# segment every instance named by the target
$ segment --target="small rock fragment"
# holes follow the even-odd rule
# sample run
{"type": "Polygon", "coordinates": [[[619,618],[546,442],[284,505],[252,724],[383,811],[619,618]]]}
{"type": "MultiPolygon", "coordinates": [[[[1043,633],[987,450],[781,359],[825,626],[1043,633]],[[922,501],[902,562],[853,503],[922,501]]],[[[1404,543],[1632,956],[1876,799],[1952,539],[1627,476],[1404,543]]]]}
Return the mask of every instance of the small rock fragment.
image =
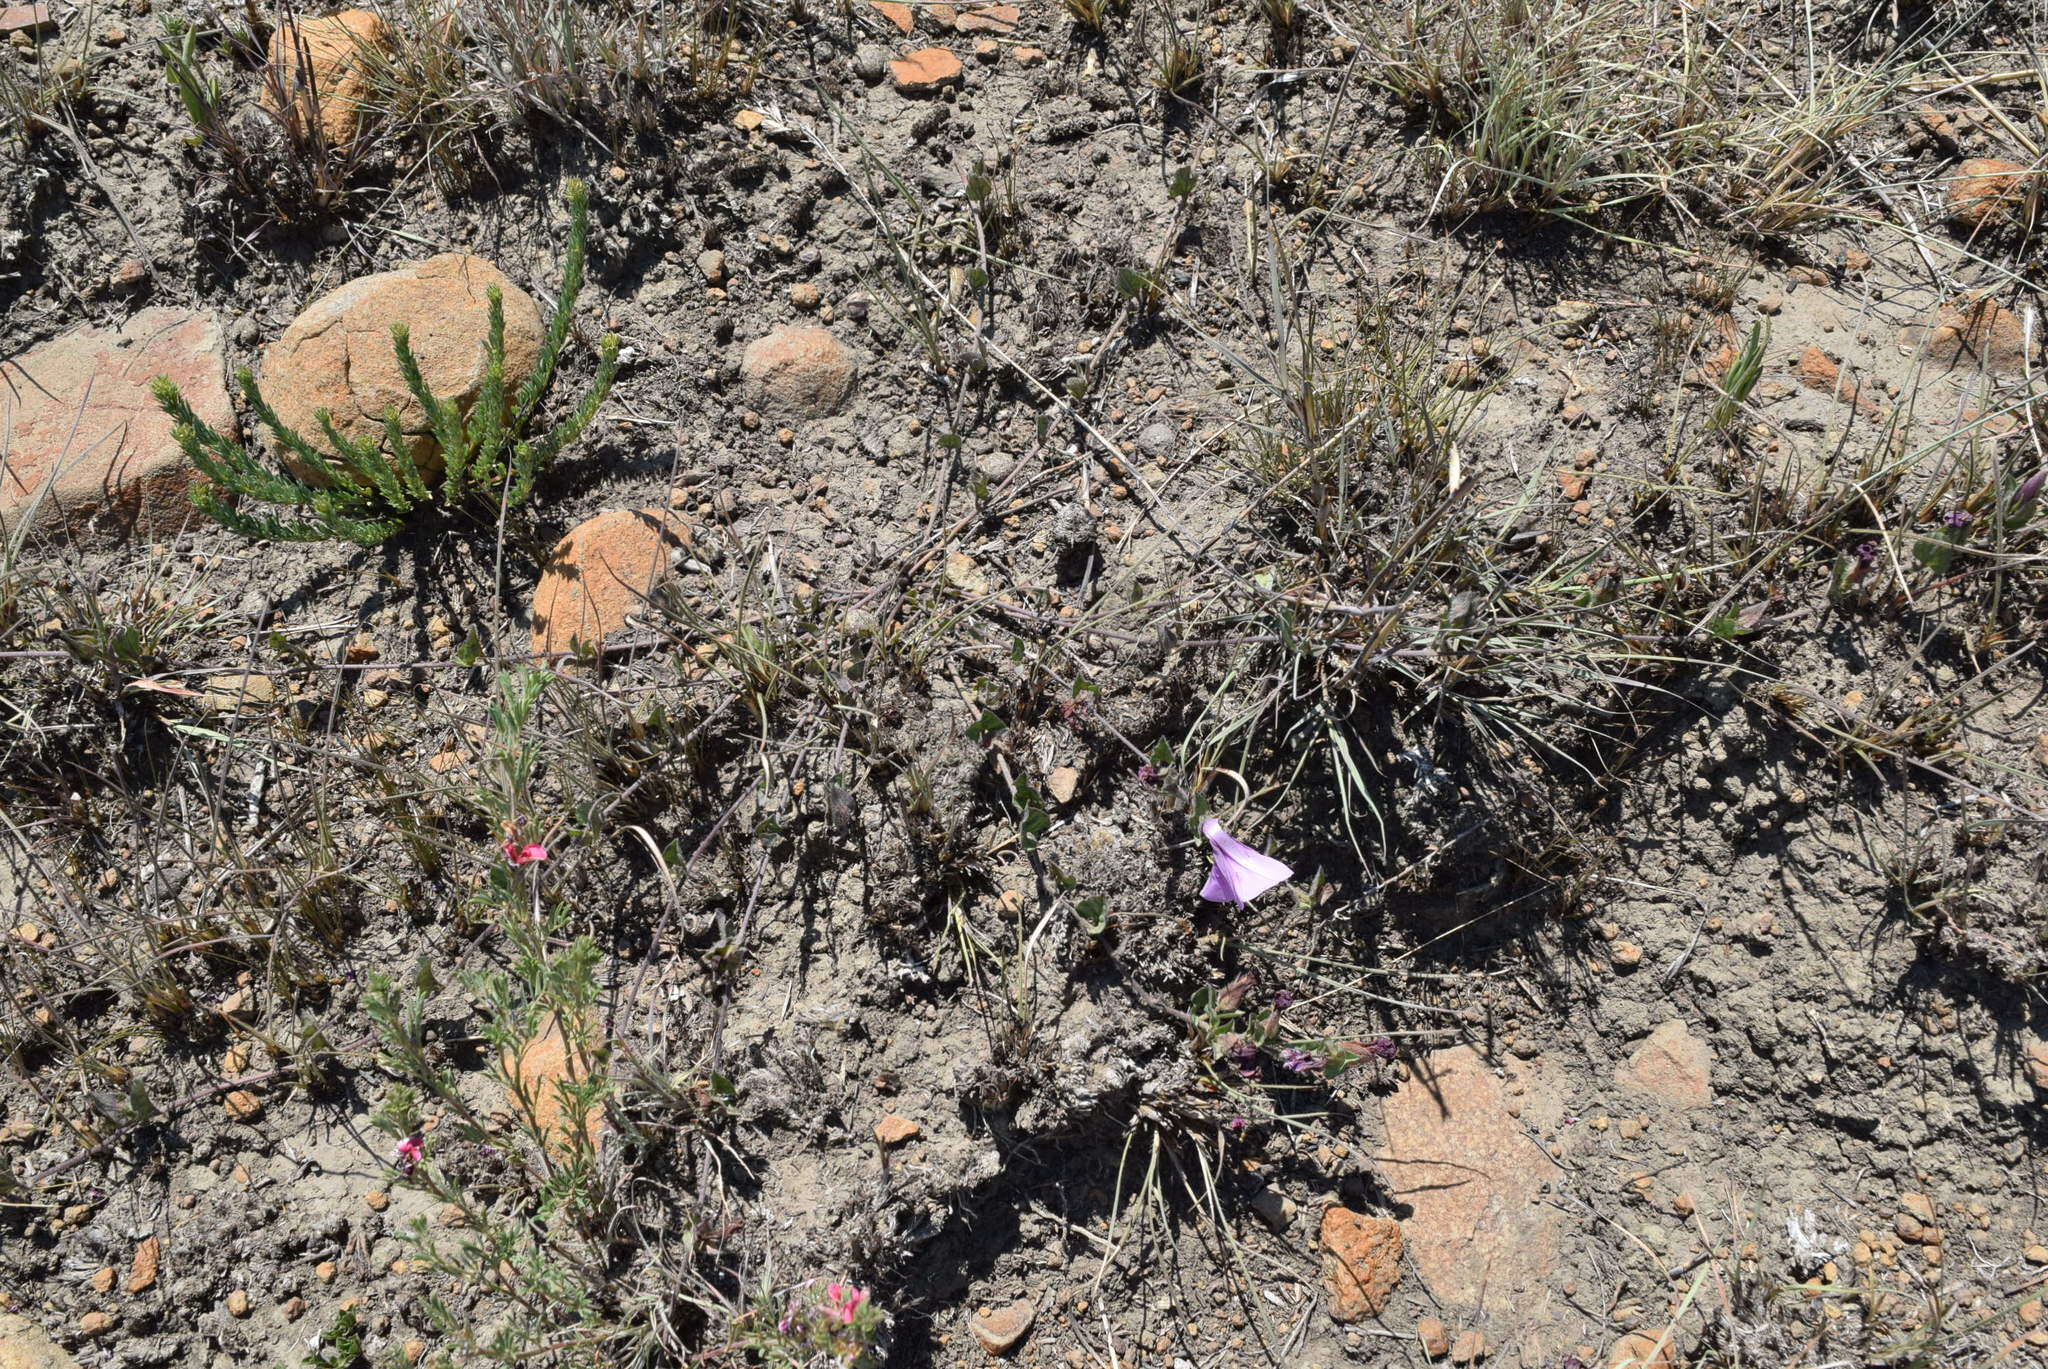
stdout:
{"type": "Polygon", "coordinates": [[[890,1114],[881,1119],[875,1126],[874,1133],[878,1142],[885,1148],[900,1145],[921,1135],[921,1128],[914,1120],[895,1114],[890,1114]]]}
{"type": "Polygon", "coordinates": [[[1035,1319],[1036,1304],[1028,1299],[1021,1299],[1004,1307],[979,1311],[970,1318],[970,1327],[976,1339],[990,1356],[1001,1356],[1015,1347],[1029,1331],[1035,1319]]]}
{"type": "Polygon", "coordinates": [[[78,1331],[81,1336],[88,1339],[95,1339],[105,1334],[113,1328],[115,1321],[114,1315],[104,1311],[93,1311],[85,1314],[78,1322],[78,1331]]]}
{"type": "Polygon", "coordinates": [[[907,36],[913,32],[915,25],[915,13],[911,5],[895,0],[871,0],[872,8],[882,17],[897,28],[900,33],[907,36]]]}
{"type": "Polygon", "coordinates": [[[225,1307],[231,1316],[240,1319],[248,1317],[251,1311],[251,1298],[245,1289],[235,1289],[228,1294],[225,1307]]]}
{"type": "Polygon", "coordinates": [[[1262,1188],[1250,1199],[1250,1206],[1255,1215],[1271,1230],[1277,1234],[1284,1231],[1291,1225],[1297,1214],[1297,1204],[1276,1189],[1262,1188]]]}
{"type": "Polygon", "coordinates": [[[1965,296],[1945,303],[1932,327],[1906,329],[1901,339],[1909,350],[1917,350],[1932,362],[1953,369],[1981,370],[1994,374],[2016,374],[2026,371],[2036,349],[2020,316],[1987,296],[1965,296]]]}
{"type": "Polygon", "coordinates": [[[1330,1302],[1330,1317],[1340,1323],[1354,1322],[1379,1315],[1401,1277],[1402,1231],[1397,1220],[1366,1215],[1333,1205],[1323,1212],[1320,1242],[1324,1255],[1324,1279],[1330,1302]]]}
{"type": "Polygon", "coordinates": [[[852,356],[827,328],[811,325],[781,328],[760,338],[745,348],[740,369],[746,396],[761,412],[798,419],[817,419],[830,415],[843,402],[853,383],[855,368],[852,356]]]}
{"type": "MultiPolygon", "coordinates": [[[[546,1144],[565,1150],[572,1144],[573,1132],[571,1118],[560,1087],[564,1083],[581,1083],[593,1062],[591,1049],[572,1051],[559,1015],[554,1015],[539,1034],[502,1061],[508,1075],[513,1075],[532,1106],[534,1124],[546,1144]]],[[[585,1118],[585,1138],[593,1150],[598,1146],[605,1121],[603,1105],[594,1106],[585,1118]]]]}
{"type": "Polygon", "coordinates": [[[236,1090],[227,1094],[224,1103],[227,1111],[235,1120],[247,1123],[251,1123],[261,1118],[263,1111],[262,1101],[254,1094],[246,1090],[236,1090]]]}
{"type": "Polygon", "coordinates": [[[1674,1018],[1658,1025],[1631,1055],[1626,1065],[1618,1073],[1618,1082],[1680,1109],[1700,1107],[1712,1102],[1711,1070],[1712,1050],[1690,1032],[1685,1023],[1674,1018]]]}
{"type": "Polygon", "coordinates": [[[963,67],[958,57],[946,49],[933,47],[920,50],[890,62],[889,69],[895,89],[901,94],[911,97],[931,96],[961,84],[963,80],[963,67]]]}
{"type": "Polygon", "coordinates": [[[1450,1353],[1451,1343],[1449,1330],[1442,1321],[1434,1317],[1426,1317],[1419,1320],[1416,1327],[1416,1335],[1426,1356],[1433,1359],[1442,1358],[1450,1353]]]}
{"type": "Polygon", "coordinates": [[[366,9],[351,9],[326,18],[291,20],[279,25],[269,38],[268,61],[274,80],[266,80],[260,99],[273,114],[281,114],[287,102],[297,105],[297,117],[307,128],[317,123],[329,146],[343,150],[356,141],[374,107],[374,72],[380,58],[388,57],[396,47],[391,31],[380,16],[366,9]]]}
{"type": "Polygon", "coordinates": [[[127,1290],[131,1294],[139,1294],[153,1286],[158,1278],[162,1248],[160,1238],[152,1236],[139,1243],[133,1256],[127,1290]]]}
{"type": "Polygon", "coordinates": [[[0,9],[0,36],[24,35],[33,38],[56,32],[57,26],[46,3],[11,5],[0,9]]]}
{"type": "Polygon", "coordinates": [[[537,655],[570,651],[574,643],[595,647],[622,630],[631,618],[644,611],[647,597],[670,574],[672,554],[691,546],[692,526],[678,514],[656,508],[601,513],[574,528],[553,550],[533,594],[531,650],[537,655]]]}
{"type": "Polygon", "coordinates": [[[1678,1361],[1675,1349],[1667,1337],[1639,1332],[1620,1338],[1611,1349],[1607,1361],[1607,1369],[1677,1369],[1678,1361]]]}
{"type": "Polygon", "coordinates": [[[1079,770],[1070,766],[1062,766],[1054,769],[1047,775],[1047,791],[1056,802],[1063,804],[1071,802],[1077,792],[1082,777],[1079,770]]]}
{"type": "Polygon", "coordinates": [[[1581,329],[1590,326],[1599,316],[1599,306],[1588,301],[1564,300],[1552,306],[1551,315],[1554,321],[1568,328],[1581,329]]]}
{"type": "Polygon", "coordinates": [[[959,14],[955,24],[959,31],[971,33],[984,33],[1001,36],[1013,33],[1021,19],[1021,11],[1016,5],[995,4],[979,7],[959,14]]]}
{"type": "Polygon", "coordinates": [[[2025,1068],[2030,1082],[2036,1089],[2048,1091],[2048,1042],[2036,1042],[2028,1048],[2025,1063],[2025,1068]]]}
{"type": "Polygon", "coordinates": [[[1476,1363],[1487,1355],[1487,1346],[1483,1334],[1475,1330],[1468,1330],[1458,1336],[1451,1349],[1450,1358],[1454,1365],[1467,1365],[1476,1363]]]}
{"type": "Polygon", "coordinates": [[[2028,168],[2020,163],[1998,158],[1974,158],[1962,162],[1948,185],[1946,193],[1950,219],[1955,226],[1972,231],[1982,229],[2017,208],[2029,177],[2028,168]]]}

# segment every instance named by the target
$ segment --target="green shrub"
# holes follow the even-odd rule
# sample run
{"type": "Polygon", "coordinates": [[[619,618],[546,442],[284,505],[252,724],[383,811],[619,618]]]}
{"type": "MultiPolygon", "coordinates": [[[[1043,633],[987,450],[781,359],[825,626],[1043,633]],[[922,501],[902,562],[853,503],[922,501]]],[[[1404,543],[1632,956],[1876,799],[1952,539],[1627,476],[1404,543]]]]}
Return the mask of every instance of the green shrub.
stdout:
{"type": "Polygon", "coordinates": [[[566,193],[571,219],[560,299],[541,344],[535,371],[514,397],[506,397],[503,295],[491,286],[485,378],[478,399],[468,411],[428,391],[403,324],[392,325],[393,348],[411,393],[426,415],[444,464],[440,479],[430,486],[404,444],[396,409],[386,409],[383,442],[346,438],[336,428],[327,409],[316,414],[328,447],[324,451],[278,418],[246,366],[237,375],[245,403],[278,445],[315,476],[310,480],[268,463],[197,417],[169,377],[158,377],[151,388],[159,404],[174,422],[174,434],[191,463],[208,479],[191,493],[195,505],[220,523],[252,539],[305,542],[341,539],[371,546],[388,539],[423,507],[454,507],[484,492],[503,497],[504,507],[518,507],[530,497],[535,479],[586,428],[610,389],[617,367],[619,339],[605,337],[594,385],[566,418],[533,441],[523,437],[548,392],[583,283],[588,195],[581,180],[570,180],[566,193]],[[292,510],[289,516],[237,508],[237,499],[292,510]]]}

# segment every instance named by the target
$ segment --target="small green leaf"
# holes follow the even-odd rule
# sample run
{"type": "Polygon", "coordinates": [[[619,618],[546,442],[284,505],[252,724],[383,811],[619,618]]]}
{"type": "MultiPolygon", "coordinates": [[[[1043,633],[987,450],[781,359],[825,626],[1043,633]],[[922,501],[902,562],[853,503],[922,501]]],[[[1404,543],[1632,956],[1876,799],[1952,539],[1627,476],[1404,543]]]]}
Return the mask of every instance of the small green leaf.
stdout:
{"type": "Polygon", "coordinates": [[[992,711],[985,710],[979,719],[966,730],[969,740],[982,741],[1004,730],[1008,725],[1003,719],[992,711]]]}

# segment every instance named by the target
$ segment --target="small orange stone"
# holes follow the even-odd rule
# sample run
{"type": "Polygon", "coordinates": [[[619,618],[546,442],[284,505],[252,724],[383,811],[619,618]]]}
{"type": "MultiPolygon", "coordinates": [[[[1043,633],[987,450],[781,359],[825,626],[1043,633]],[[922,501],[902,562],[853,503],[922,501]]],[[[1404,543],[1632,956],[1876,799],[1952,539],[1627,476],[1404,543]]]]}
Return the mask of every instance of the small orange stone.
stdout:
{"type": "Polygon", "coordinates": [[[921,1129],[915,1121],[895,1114],[890,1114],[881,1119],[874,1128],[876,1139],[883,1147],[895,1147],[921,1135],[921,1129]]]}
{"type": "Polygon", "coordinates": [[[139,1294],[154,1285],[158,1277],[162,1249],[160,1237],[151,1236],[138,1245],[133,1258],[127,1290],[130,1294],[139,1294]]]}
{"type": "Polygon", "coordinates": [[[963,67],[958,57],[946,49],[934,47],[917,51],[888,63],[896,91],[907,96],[928,96],[958,85],[963,81],[963,67]]]}

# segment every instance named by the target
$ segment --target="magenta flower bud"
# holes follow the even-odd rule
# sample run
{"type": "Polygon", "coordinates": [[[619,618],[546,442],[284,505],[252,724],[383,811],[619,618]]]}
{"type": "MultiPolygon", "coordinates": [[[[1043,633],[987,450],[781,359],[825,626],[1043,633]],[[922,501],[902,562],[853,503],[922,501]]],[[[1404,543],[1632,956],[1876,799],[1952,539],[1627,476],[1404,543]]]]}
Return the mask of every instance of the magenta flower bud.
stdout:
{"type": "Polygon", "coordinates": [[[2016,492],[2016,501],[2021,504],[2031,503],[2040,493],[2044,483],[2048,481],[2048,467],[2042,467],[2023,481],[2016,492]]]}

